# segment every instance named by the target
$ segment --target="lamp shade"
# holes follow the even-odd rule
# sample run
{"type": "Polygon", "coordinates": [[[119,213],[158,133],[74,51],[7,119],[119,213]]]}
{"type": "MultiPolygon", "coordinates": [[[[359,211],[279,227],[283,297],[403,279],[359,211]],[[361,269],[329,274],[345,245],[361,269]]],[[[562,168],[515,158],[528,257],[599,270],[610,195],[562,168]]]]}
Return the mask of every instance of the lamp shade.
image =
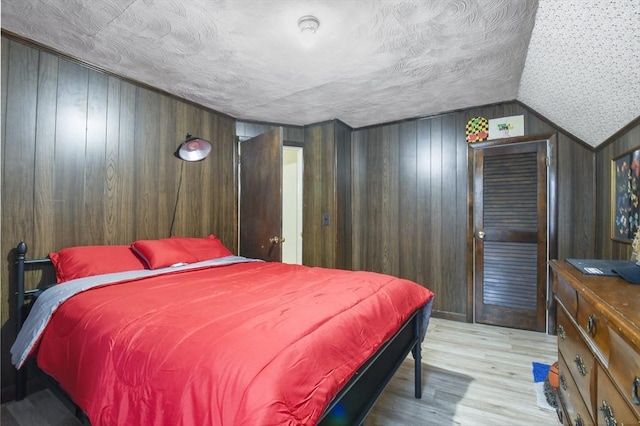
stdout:
{"type": "Polygon", "coordinates": [[[208,156],[212,149],[211,143],[203,139],[197,137],[193,137],[189,134],[187,134],[187,138],[178,148],[175,154],[177,157],[185,161],[200,161],[208,156]]]}

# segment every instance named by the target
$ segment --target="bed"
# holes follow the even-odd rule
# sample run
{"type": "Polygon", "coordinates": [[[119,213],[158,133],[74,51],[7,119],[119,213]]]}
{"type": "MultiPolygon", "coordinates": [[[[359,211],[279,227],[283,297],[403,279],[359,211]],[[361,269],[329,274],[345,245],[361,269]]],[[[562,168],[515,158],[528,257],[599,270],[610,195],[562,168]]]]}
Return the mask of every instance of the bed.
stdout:
{"type": "Polygon", "coordinates": [[[19,334],[11,350],[13,363],[17,368],[16,398],[24,397],[25,363],[34,358],[39,368],[56,380],[93,425],[136,424],[179,425],[240,425],[360,424],[396,370],[411,351],[415,360],[415,397],[421,398],[421,343],[424,338],[434,296],[430,290],[410,281],[366,271],[346,271],[261,261],[234,256],[213,235],[203,239],[189,238],[138,241],[128,246],[90,246],[65,249],[50,254],[48,259],[26,259],[27,245],[21,242],[17,247],[19,334]],[[58,283],[43,291],[25,290],[25,270],[53,262],[58,283]],[[22,312],[28,298],[36,298],[23,325],[22,312]]]}

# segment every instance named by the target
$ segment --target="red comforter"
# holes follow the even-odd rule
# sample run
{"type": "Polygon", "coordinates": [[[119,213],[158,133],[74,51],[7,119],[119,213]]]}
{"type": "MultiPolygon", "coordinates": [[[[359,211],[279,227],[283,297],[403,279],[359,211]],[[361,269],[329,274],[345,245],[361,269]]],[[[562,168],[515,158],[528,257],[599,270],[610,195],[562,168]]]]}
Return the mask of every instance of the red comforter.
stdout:
{"type": "Polygon", "coordinates": [[[74,296],[57,309],[42,336],[37,354],[39,367],[56,379],[77,404],[86,412],[93,425],[284,425],[315,424],[332,398],[359,368],[399,327],[418,308],[433,296],[430,291],[412,282],[374,273],[341,271],[273,263],[243,263],[165,275],[92,289],[74,296]]]}

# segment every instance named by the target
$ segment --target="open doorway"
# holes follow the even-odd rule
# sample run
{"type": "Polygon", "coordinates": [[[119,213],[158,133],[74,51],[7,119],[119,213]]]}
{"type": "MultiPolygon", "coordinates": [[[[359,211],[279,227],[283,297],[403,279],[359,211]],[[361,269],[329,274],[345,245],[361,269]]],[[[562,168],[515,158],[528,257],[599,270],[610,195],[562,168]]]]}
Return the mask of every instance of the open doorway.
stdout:
{"type": "Polygon", "coordinates": [[[283,146],[283,169],[282,178],[283,182],[282,203],[282,234],[283,238],[282,249],[282,262],[294,264],[302,264],[302,246],[303,242],[302,237],[303,199],[303,148],[294,146],[283,146]]]}

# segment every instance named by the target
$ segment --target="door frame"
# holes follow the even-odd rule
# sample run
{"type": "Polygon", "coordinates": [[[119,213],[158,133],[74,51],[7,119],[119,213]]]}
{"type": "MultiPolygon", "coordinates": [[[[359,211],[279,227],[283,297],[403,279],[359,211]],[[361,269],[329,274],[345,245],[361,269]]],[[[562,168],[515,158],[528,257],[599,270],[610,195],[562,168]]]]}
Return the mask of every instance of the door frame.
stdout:
{"type": "MultiPolygon", "coordinates": [[[[302,233],[303,229],[304,189],[304,148],[301,144],[293,145],[285,142],[283,145],[283,155],[287,150],[291,151],[295,151],[297,158],[296,164],[297,184],[295,190],[297,194],[296,217],[296,230],[295,234],[296,246],[296,264],[302,264],[303,250],[303,237],[302,233]]],[[[282,194],[283,200],[283,225],[282,236],[286,236],[284,218],[285,213],[284,208],[284,204],[287,197],[287,191],[285,190],[284,173],[283,175],[283,190],[282,194]]],[[[283,242],[283,257],[282,261],[284,262],[284,250],[289,239],[283,242]]],[[[283,158],[283,169],[285,165],[284,158],[283,158]]]]}
{"type": "Polygon", "coordinates": [[[558,254],[557,222],[558,217],[557,178],[557,136],[555,132],[550,134],[532,135],[479,142],[468,144],[468,187],[467,242],[467,311],[466,320],[470,323],[474,322],[475,305],[474,288],[474,266],[475,262],[474,237],[474,150],[496,147],[507,145],[541,142],[546,142],[547,146],[547,253],[546,280],[546,329],[548,334],[556,334],[556,313],[548,261],[557,258],[558,254]]]}

